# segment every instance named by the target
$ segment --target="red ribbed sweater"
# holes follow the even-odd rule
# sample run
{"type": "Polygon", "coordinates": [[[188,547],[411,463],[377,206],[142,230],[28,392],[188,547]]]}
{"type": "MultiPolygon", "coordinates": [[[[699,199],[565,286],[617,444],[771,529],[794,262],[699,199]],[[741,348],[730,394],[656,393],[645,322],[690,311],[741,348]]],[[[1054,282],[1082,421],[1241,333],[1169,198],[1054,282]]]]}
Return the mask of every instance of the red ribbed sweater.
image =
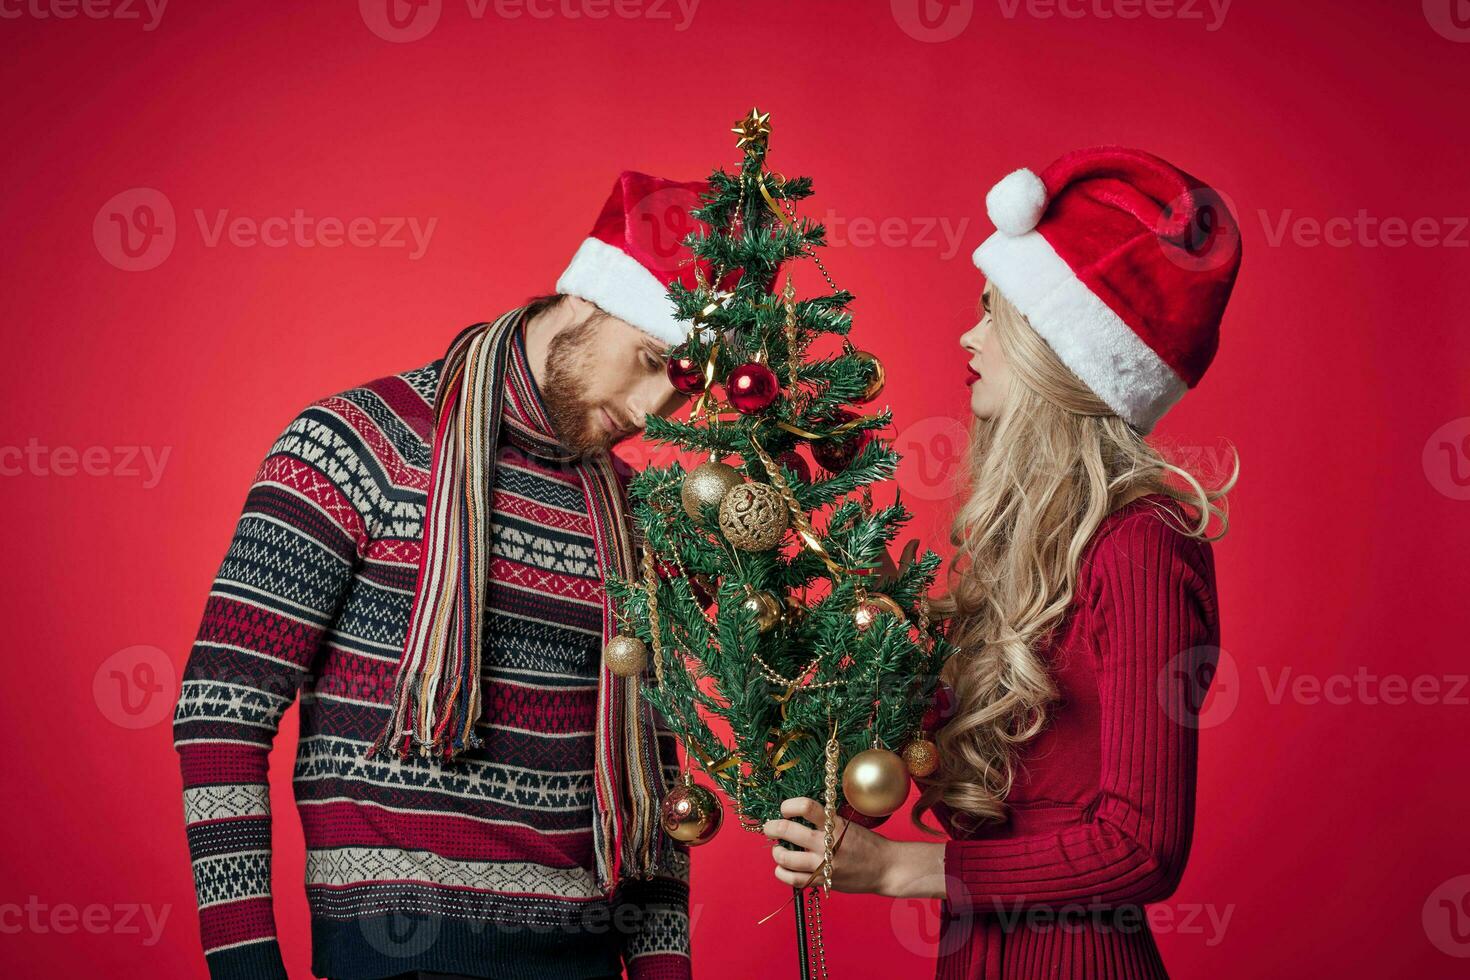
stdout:
{"type": "Polygon", "coordinates": [[[1072,606],[1043,655],[1060,695],[1045,731],[1023,749],[1006,822],[967,835],[941,810],[952,837],[945,848],[946,900],[937,974],[939,978],[1158,978],[1167,976],[1141,906],[1169,897],[1181,877],[1190,847],[1194,804],[1198,705],[1215,665],[1219,639],[1212,553],[1208,544],[1183,536],[1162,521],[1155,498],[1146,498],[1120,509],[1101,525],[1082,560],[1072,606]]]}

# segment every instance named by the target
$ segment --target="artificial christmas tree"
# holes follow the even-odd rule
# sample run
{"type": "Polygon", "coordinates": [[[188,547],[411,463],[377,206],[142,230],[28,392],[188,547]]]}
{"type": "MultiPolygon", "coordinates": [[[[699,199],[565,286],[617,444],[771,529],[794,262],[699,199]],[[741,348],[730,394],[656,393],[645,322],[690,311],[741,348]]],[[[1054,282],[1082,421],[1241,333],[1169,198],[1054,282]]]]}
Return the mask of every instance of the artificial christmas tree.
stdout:
{"type": "MultiPolygon", "coordinates": [[[[899,457],[879,433],[891,423],[889,411],[862,412],[883,390],[883,366],[849,342],[851,295],[837,287],[817,256],[825,231],[796,214],[796,203],[811,194],[808,178],[783,178],[764,167],[770,132],[768,115],[753,110],[735,129],[744,158],[734,174],[717,169],[696,218],[707,226],[687,239],[697,259],[697,288],[673,284],[668,296],[689,335],[669,356],[669,377],[694,400],[688,419],[649,418],[647,438],[708,457],[689,471],[679,464],[645,469],[628,488],[635,524],[644,541],[641,581],[611,582],[625,635],[614,642],[619,663],[639,664],[632,642],[647,650],[654,677],[644,690],[686,748],[685,781],[665,802],[664,829],[687,844],[704,843],[720,828],[720,801],[704,783],[715,785],[733,802],[739,824],[755,831],[791,796],[822,800],[829,818],[822,886],[829,883],[833,817],[839,810],[882,818],[902,805],[910,777],[898,752],[917,740],[933,756],[920,724],[948,650],[941,632],[929,619],[927,596],[941,561],[932,551],[880,576],[887,548],[909,515],[900,502],[875,507],[868,488],[893,476],[899,457]],[[784,264],[813,260],[830,290],[801,299],[784,264]],[[815,474],[799,453],[804,447],[823,468],[815,474]],[[827,337],[833,353],[814,355],[827,337]]],[[[802,975],[809,969],[805,910],[819,898],[814,888],[796,899],[802,975]]]]}

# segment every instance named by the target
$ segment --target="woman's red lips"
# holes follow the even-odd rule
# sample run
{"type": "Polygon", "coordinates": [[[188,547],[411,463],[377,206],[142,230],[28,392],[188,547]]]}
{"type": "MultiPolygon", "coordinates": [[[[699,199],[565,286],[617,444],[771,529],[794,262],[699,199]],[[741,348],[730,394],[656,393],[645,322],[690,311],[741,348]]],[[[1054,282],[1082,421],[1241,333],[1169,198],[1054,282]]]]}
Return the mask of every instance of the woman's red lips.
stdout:
{"type": "Polygon", "coordinates": [[[981,375],[972,367],[967,366],[967,376],[966,385],[968,386],[972,385],[981,379],[981,375]]]}

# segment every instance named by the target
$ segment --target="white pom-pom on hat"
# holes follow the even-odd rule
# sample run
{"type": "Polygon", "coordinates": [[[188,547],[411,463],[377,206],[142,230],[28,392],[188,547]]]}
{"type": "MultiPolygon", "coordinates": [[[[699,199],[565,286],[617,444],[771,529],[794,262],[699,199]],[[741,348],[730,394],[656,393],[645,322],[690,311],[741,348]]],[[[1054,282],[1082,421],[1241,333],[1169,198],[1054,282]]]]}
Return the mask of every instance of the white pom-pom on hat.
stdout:
{"type": "Polygon", "coordinates": [[[985,197],[988,216],[999,231],[1013,237],[1025,234],[1036,227],[1045,211],[1047,203],[1046,188],[1040,178],[1029,169],[1023,168],[1011,173],[995,184],[985,197]]]}

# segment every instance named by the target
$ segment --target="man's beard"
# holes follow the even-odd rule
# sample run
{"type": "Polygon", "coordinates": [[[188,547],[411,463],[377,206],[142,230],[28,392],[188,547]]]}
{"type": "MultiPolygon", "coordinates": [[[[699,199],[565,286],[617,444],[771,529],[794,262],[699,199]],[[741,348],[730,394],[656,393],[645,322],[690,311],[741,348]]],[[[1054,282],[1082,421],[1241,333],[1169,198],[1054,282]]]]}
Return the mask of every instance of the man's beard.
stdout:
{"type": "Polygon", "coordinates": [[[605,427],[594,421],[596,406],[580,395],[595,369],[593,342],[595,338],[595,321],[604,315],[598,311],[579,323],[564,329],[551,338],[548,348],[544,386],[541,393],[555,436],[568,449],[583,455],[609,449],[613,441],[605,427]]]}

